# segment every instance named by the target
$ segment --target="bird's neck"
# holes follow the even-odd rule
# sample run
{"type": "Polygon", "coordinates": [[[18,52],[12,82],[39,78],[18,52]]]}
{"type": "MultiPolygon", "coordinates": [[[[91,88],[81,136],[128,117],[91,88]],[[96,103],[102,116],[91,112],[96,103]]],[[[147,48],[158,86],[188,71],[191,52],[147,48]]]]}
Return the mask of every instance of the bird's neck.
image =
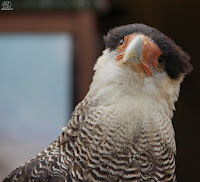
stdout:
{"type": "Polygon", "coordinates": [[[166,113],[167,116],[171,119],[173,116],[173,110],[175,110],[174,103],[178,100],[180,85],[182,79],[174,82],[166,77],[162,82],[157,85],[155,84],[153,79],[144,79],[141,83],[141,78],[138,78],[138,76],[131,75],[131,78],[127,77],[124,77],[123,73],[117,77],[113,76],[114,80],[108,76],[101,77],[97,71],[94,77],[93,76],[93,81],[90,87],[90,89],[86,97],[90,97],[96,102],[102,105],[118,105],[126,103],[133,106],[140,106],[144,108],[153,107],[152,102],[154,105],[154,110],[161,110],[166,113]]]}
{"type": "MultiPolygon", "coordinates": [[[[95,103],[95,108],[92,109],[104,109],[104,114],[109,116],[112,112],[116,117],[111,125],[110,123],[109,127],[115,126],[118,127],[125,123],[128,127],[124,134],[127,138],[127,140],[133,136],[138,132],[151,133],[161,136],[163,144],[171,148],[175,153],[176,149],[174,136],[174,132],[171,120],[173,116],[174,104],[178,99],[180,83],[182,81],[173,82],[169,79],[163,80],[163,82],[158,85],[154,85],[154,81],[148,79],[143,82],[140,81],[141,78],[133,77],[135,75],[131,75],[131,78],[123,78],[123,75],[119,75],[119,78],[114,76],[115,80],[113,80],[111,75],[103,77],[100,76],[97,69],[96,75],[95,73],[89,92],[85,98],[95,103]]],[[[106,124],[102,120],[102,125],[106,124]]]]}

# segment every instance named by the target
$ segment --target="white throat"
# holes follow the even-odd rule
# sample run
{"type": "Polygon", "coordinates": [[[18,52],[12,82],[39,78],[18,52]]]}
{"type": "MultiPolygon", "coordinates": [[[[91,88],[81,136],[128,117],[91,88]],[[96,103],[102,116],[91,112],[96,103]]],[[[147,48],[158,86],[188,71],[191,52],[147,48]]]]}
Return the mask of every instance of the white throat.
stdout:
{"type": "Polygon", "coordinates": [[[138,104],[135,102],[144,102],[144,106],[149,107],[153,107],[151,103],[155,103],[154,109],[162,107],[170,118],[172,118],[173,114],[173,110],[175,109],[174,104],[178,99],[180,84],[183,80],[183,76],[178,80],[173,80],[168,76],[166,72],[158,73],[154,74],[153,77],[149,77],[141,78],[136,72],[132,70],[128,67],[124,65],[120,66],[117,66],[117,62],[112,58],[117,56],[114,51],[110,52],[107,48],[99,58],[94,68],[95,72],[91,86],[89,91],[86,97],[92,96],[95,99],[102,103],[107,105],[112,104],[119,104],[126,100],[126,103],[133,102],[132,104],[138,104]]]}

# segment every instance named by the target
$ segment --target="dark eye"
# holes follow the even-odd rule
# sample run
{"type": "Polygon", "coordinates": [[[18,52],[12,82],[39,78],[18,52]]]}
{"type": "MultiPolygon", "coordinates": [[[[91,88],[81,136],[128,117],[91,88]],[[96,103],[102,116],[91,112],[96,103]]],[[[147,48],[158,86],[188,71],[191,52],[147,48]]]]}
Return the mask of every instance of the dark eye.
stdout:
{"type": "Polygon", "coordinates": [[[161,67],[163,67],[165,65],[166,59],[164,55],[162,54],[161,54],[158,59],[158,62],[161,67]]]}
{"type": "Polygon", "coordinates": [[[121,46],[124,42],[124,38],[122,38],[119,43],[120,43],[121,46]]]}

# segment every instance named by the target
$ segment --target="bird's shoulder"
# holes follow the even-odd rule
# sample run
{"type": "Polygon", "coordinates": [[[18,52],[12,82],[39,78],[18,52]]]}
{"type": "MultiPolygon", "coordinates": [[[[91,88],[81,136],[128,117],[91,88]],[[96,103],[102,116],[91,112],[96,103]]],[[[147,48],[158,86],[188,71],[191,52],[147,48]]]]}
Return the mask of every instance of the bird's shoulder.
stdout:
{"type": "Polygon", "coordinates": [[[66,156],[71,154],[69,154],[71,150],[68,150],[68,153],[64,153],[63,148],[63,146],[67,145],[67,142],[72,141],[74,137],[75,138],[77,134],[81,124],[84,120],[86,109],[87,111],[86,107],[88,107],[88,102],[84,100],[82,102],[77,105],[67,126],[62,129],[64,130],[61,134],[57,139],[48,146],[45,150],[41,152],[34,158],[27,162],[26,162],[17,168],[8,175],[4,180],[4,182],[15,181],[63,181],[67,179],[69,179],[66,181],[71,181],[70,176],[67,176],[69,169],[69,165],[67,162],[63,163],[64,158],[61,156],[66,156]]]}
{"type": "Polygon", "coordinates": [[[94,104],[86,99],[78,104],[72,114],[71,118],[66,127],[61,128],[63,131],[60,136],[45,149],[41,152],[34,158],[29,161],[24,163],[9,174],[4,180],[4,182],[13,181],[62,181],[66,180],[70,182],[71,178],[69,173],[70,163],[72,162],[74,154],[73,150],[73,144],[77,137],[81,131],[82,126],[85,120],[89,121],[96,117],[96,115],[90,111],[94,104]]]}

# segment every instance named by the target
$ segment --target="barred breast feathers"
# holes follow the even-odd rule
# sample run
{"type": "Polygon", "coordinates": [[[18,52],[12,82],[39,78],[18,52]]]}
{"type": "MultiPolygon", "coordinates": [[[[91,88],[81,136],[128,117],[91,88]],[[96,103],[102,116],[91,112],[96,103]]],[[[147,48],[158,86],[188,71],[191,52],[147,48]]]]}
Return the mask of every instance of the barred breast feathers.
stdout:
{"type": "Polygon", "coordinates": [[[119,180],[123,181],[152,180],[161,180],[169,181],[175,178],[174,172],[175,168],[175,162],[174,155],[176,150],[174,136],[174,132],[171,121],[173,115],[174,103],[178,97],[179,87],[181,80],[172,82],[161,74],[159,76],[163,81],[163,85],[158,85],[153,78],[146,78],[142,79],[136,76],[134,72],[130,71],[125,68],[119,71],[113,60],[108,61],[111,53],[105,50],[103,57],[100,57],[95,67],[95,74],[89,91],[85,98],[81,103],[77,105],[67,126],[63,128],[63,131],[60,137],[34,159],[26,163],[22,166],[11,173],[10,177],[21,179],[45,179],[55,177],[59,180],[71,181],[108,181],[119,180]],[[167,85],[170,87],[170,93],[163,88],[167,85]]]}
{"type": "Polygon", "coordinates": [[[192,69],[192,65],[189,63],[190,57],[175,44],[172,40],[153,28],[142,24],[135,24],[113,28],[104,38],[106,48],[98,59],[94,69],[95,73],[89,90],[85,98],[76,107],[67,125],[63,127],[61,135],[42,152],[38,154],[35,158],[27,162],[12,172],[3,182],[18,181],[18,182],[27,181],[33,181],[82,182],[122,182],[155,181],[172,182],[176,181],[175,168],[175,159],[176,147],[172,119],[175,108],[174,104],[178,98],[180,89],[180,85],[185,75],[189,73],[192,69]]]}

